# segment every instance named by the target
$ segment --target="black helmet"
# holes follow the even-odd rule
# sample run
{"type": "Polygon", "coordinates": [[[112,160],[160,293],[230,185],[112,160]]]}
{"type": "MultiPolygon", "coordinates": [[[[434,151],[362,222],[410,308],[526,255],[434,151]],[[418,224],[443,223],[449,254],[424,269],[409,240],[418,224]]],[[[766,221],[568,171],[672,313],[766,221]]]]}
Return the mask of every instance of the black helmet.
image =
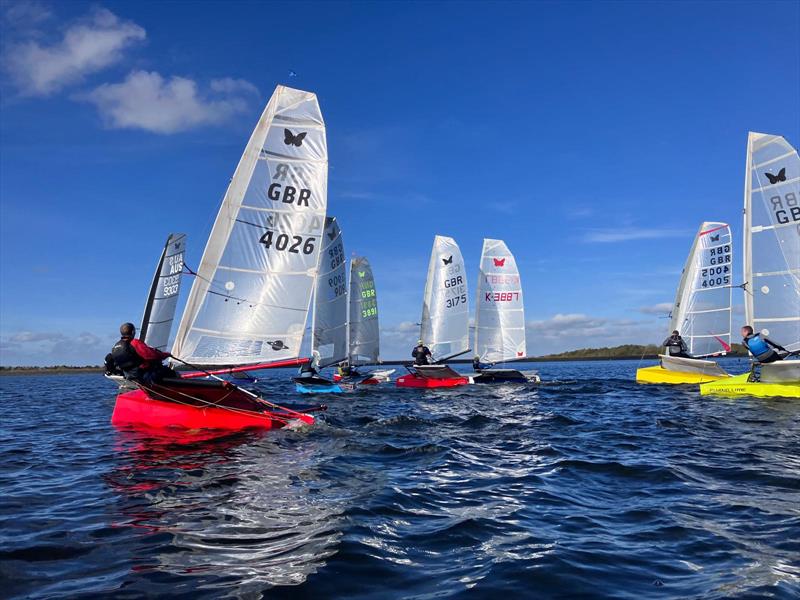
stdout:
{"type": "Polygon", "coordinates": [[[127,322],[120,325],[120,333],[122,336],[133,337],[135,334],[136,329],[133,323],[127,322]]]}

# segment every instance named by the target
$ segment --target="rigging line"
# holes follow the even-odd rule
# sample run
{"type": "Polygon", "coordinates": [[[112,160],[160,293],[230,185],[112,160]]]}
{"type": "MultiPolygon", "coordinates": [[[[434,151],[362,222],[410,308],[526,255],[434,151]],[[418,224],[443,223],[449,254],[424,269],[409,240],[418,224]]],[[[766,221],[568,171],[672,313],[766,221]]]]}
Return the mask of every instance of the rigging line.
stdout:
{"type": "MultiPolygon", "coordinates": [[[[270,411],[250,411],[221,405],[216,402],[212,402],[177,390],[172,390],[177,394],[185,397],[205,405],[223,410],[227,410],[231,412],[244,414],[251,416],[259,416],[267,418],[271,418],[277,421],[282,421],[285,425],[289,423],[290,419],[284,417],[276,414],[270,411]]],[[[158,397],[167,398],[167,401],[173,401],[179,404],[197,408],[196,406],[190,403],[168,398],[166,395],[146,386],[139,382],[135,383],[144,390],[158,397]]],[[[238,388],[234,386],[229,393],[218,400],[220,402],[226,399],[238,388]]]]}

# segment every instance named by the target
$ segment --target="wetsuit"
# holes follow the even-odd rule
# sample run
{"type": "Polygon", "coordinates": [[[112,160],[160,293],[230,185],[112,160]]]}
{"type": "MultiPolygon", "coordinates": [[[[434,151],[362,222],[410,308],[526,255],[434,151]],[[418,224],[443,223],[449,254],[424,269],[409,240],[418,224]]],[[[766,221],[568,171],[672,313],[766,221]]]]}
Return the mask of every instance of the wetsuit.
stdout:
{"type": "Polygon", "coordinates": [[[114,363],[123,373],[126,379],[149,383],[160,380],[164,376],[178,377],[177,373],[163,365],[162,361],[171,355],[151,347],[140,340],[131,338],[124,335],[114,346],[110,354],[114,363]]]}
{"type": "Polygon", "coordinates": [[[688,352],[688,347],[680,335],[671,335],[661,344],[667,348],[667,352],[669,356],[675,357],[692,358],[692,357],[688,352]]]}
{"type": "Polygon", "coordinates": [[[417,366],[421,366],[431,364],[432,360],[432,354],[428,347],[423,345],[417,345],[412,351],[412,356],[414,359],[414,364],[417,366]]]}
{"type": "Polygon", "coordinates": [[[783,358],[777,351],[787,352],[785,348],[773,342],[759,333],[755,333],[749,335],[743,339],[743,343],[748,349],[755,359],[757,361],[761,363],[770,363],[782,360],[783,358]]]}

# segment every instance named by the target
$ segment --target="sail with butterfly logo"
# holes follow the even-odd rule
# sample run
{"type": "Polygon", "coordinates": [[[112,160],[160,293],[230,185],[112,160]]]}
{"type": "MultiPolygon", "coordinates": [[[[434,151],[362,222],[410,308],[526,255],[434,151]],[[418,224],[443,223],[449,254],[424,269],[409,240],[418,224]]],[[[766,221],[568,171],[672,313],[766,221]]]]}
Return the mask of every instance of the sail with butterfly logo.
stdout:
{"type": "Polygon", "coordinates": [[[172,353],[186,361],[207,365],[245,365],[266,363],[298,357],[314,288],[325,223],[328,163],[325,126],[315,94],[278,85],[257,123],[228,187],[201,260],[178,331],[172,353]]]}
{"type": "Polygon", "coordinates": [[[460,249],[453,238],[436,235],[429,263],[424,296],[420,338],[429,347],[435,359],[439,360],[465,353],[469,348],[469,313],[467,301],[467,281],[463,258],[460,249]]]}
{"type": "Polygon", "coordinates": [[[159,260],[145,306],[139,337],[145,344],[162,351],[166,351],[177,306],[184,263],[184,258],[186,243],[186,234],[169,234],[159,260]]]}
{"type": "Polygon", "coordinates": [[[526,354],[526,341],[523,294],[520,277],[515,258],[502,240],[484,239],[481,257],[477,293],[475,319],[475,338],[474,351],[482,363],[500,363],[524,358],[526,354]]]}
{"type": "Polygon", "coordinates": [[[347,322],[347,292],[346,269],[342,232],[335,217],[327,217],[325,225],[322,248],[314,296],[314,307],[312,333],[312,349],[319,357],[319,369],[346,360],[348,353],[347,322]]]}
{"type": "Polygon", "coordinates": [[[380,361],[379,334],[379,324],[377,296],[374,278],[370,262],[364,257],[354,257],[351,261],[349,303],[349,362],[352,366],[372,364],[376,364],[380,361]]]}
{"type": "Polygon", "coordinates": [[[701,385],[701,394],[728,395],[776,396],[800,398],[800,361],[796,358],[800,349],[800,159],[796,151],[783,136],[750,132],[748,138],[744,193],[744,289],[745,321],[758,333],[787,350],[777,354],[784,359],[766,364],[753,364],[751,371],[720,381],[701,385]]]}
{"type": "Polygon", "coordinates": [[[733,260],[731,230],[728,224],[717,222],[704,222],[699,229],[684,267],[671,314],[670,331],[678,330],[688,347],[689,354],[696,358],[730,352],[731,328],[732,265],[733,260]]]}
{"type": "Polygon", "coordinates": [[[800,159],[797,151],[781,136],[750,132],[748,140],[744,211],[744,253],[745,313],[747,323],[791,351],[800,350],[800,159]]]}

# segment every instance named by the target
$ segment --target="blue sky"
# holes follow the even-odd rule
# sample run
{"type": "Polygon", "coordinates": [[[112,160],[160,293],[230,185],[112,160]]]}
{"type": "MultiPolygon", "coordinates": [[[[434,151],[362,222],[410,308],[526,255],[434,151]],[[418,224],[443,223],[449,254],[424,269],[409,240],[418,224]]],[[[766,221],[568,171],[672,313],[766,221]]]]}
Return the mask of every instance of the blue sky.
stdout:
{"type": "Polygon", "coordinates": [[[278,82],[317,92],[327,125],[330,162],[329,212],[341,220],[347,251],[367,254],[374,266],[380,301],[384,358],[404,356],[416,336],[426,266],[434,234],[452,235],[459,242],[470,273],[475,273],[483,237],[503,238],[517,257],[523,279],[531,356],[578,347],[660,341],[667,325],[662,304],[670,302],[694,232],[703,220],[730,221],[738,242],[747,130],[781,134],[796,146],[800,143],[800,5],[796,2],[675,3],[593,2],[505,3],[309,3],[3,2],[0,120],[0,364],[99,364],[122,320],[138,321],[159,249],[169,231],[189,234],[187,263],[196,266],[226,186],[254,124],[278,82]]]}

